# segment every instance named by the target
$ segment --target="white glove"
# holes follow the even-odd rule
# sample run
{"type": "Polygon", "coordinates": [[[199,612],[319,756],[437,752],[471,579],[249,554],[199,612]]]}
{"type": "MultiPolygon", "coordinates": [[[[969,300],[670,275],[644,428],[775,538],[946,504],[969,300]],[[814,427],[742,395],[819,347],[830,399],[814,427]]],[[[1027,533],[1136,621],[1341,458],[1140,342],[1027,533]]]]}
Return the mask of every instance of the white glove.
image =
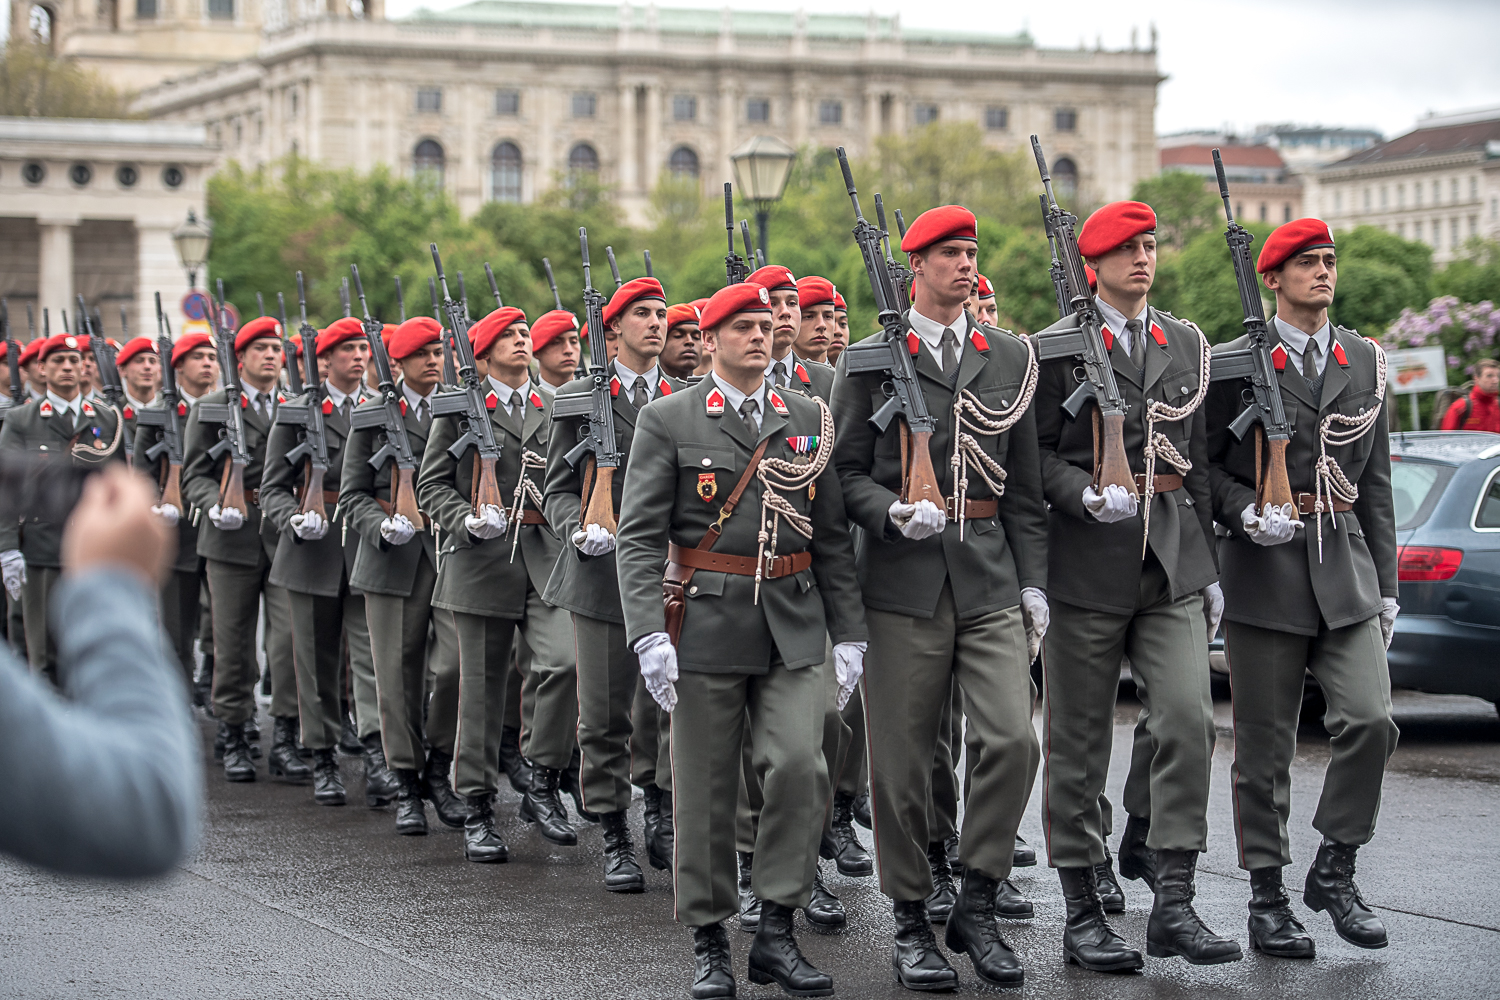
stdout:
{"type": "Polygon", "coordinates": [[[1050,625],[1050,609],[1044,593],[1039,588],[1027,587],[1021,590],[1021,603],[1028,647],[1028,664],[1036,660],[1044,637],[1050,625]]]}
{"type": "Polygon", "coordinates": [[[226,531],[238,530],[244,523],[244,515],[238,508],[221,509],[220,505],[216,504],[208,510],[208,516],[216,528],[226,531]]]}
{"type": "Polygon", "coordinates": [[[289,519],[289,524],[298,538],[305,540],[320,540],[326,535],[328,528],[328,520],[316,511],[309,511],[304,514],[294,514],[289,519]]]}
{"type": "Polygon", "coordinates": [[[27,579],[24,556],[18,548],[0,552],[0,574],[3,578],[4,588],[12,600],[19,601],[22,596],[22,587],[27,579]]]}
{"type": "Polygon", "coordinates": [[[571,535],[573,544],[584,555],[592,557],[602,556],[614,550],[616,546],[615,536],[597,524],[590,524],[571,535]]]}
{"type": "Polygon", "coordinates": [[[892,522],[907,539],[914,540],[921,540],[940,533],[946,528],[947,518],[945,512],[930,501],[925,499],[913,504],[906,504],[899,501],[893,503],[889,509],[889,516],[892,522]]]}
{"type": "Polygon", "coordinates": [[[838,686],[836,701],[836,709],[843,711],[863,673],[863,661],[868,645],[867,641],[837,643],[833,648],[835,673],[838,686]]]}
{"type": "Polygon", "coordinates": [[[465,525],[470,534],[479,541],[499,537],[505,533],[507,526],[507,519],[503,510],[498,506],[491,504],[482,505],[479,515],[466,516],[465,525]]]}
{"type": "Polygon", "coordinates": [[[176,526],[181,516],[181,512],[175,505],[164,503],[152,507],[152,512],[160,517],[169,526],[176,526]]]}
{"type": "Polygon", "coordinates": [[[641,675],[649,693],[662,709],[670,713],[675,707],[677,700],[674,683],[679,677],[676,650],[666,632],[653,632],[638,640],[634,648],[639,660],[641,675]]]}
{"type": "Polygon", "coordinates": [[[1242,513],[1242,523],[1247,534],[1257,545],[1268,546],[1285,543],[1293,538],[1296,529],[1304,526],[1302,522],[1291,517],[1293,511],[1290,503],[1277,507],[1267,503],[1263,509],[1260,516],[1256,516],[1255,507],[1252,502],[1242,513]]]}
{"type": "Polygon", "coordinates": [[[383,540],[392,545],[404,545],[414,537],[416,530],[411,521],[402,514],[384,518],[380,526],[380,533],[383,540]]]}
{"type": "Polygon", "coordinates": [[[1122,486],[1112,484],[1106,486],[1102,495],[1091,486],[1085,488],[1082,497],[1084,506],[1093,517],[1102,523],[1112,523],[1133,517],[1138,513],[1139,499],[1122,486]]]}
{"type": "Polygon", "coordinates": [[[1225,609],[1225,601],[1220,583],[1216,582],[1209,585],[1203,592],[1204,612],[1208,633],[1208,642],[1212,643],[1218,631],[1225,609]]]}
{"type": "Polygon", "coordinates": [[[1391,647],[1393,637],[1394,627],[1400,608],[1395,598],[1383,597],[1380,615],[1380,625],[1385,646],[1387,650],[1391,647]]]}

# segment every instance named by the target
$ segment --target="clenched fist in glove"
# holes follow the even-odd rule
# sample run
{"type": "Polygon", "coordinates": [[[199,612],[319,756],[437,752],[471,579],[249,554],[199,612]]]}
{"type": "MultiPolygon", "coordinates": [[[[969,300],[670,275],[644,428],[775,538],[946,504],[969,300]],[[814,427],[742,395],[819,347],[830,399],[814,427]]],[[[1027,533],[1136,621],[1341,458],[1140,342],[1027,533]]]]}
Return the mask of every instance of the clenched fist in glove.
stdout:
{"type": "Polygon", "coordinates": [[[400,513],[384,519],[380,526],[380,533],[383,540],[390,545],[404,545],[414,537],[416,531],[415,527],[409,519],[400,513]]]}
{"type": "Polygon", "coordinates": [[[329,523],[325,517],[314,510],[294,515],[289,518],[289,523],[294,533],[299,539],[316,541],[322,539],[327,533],[329,523]]]}
{"type": "Polygon", "coordinates": [[[1086,487],[1082,496],[1083,505],[1094,518],[1102,523],[1112,523],[1134,517],[1138,511],[1139,499],[1122,486],[1112,484],[1106,486],[1102,494],[1094,490],[1092,486],[1086,487]]]}
{"type": "Polygon", "coordinates": [[[1394,627],[1400,608],[1396,599],[1388,597],[1382,597],[1382,608],[1379,614],[1381,631],[1385,646],[1388,651],[1393,640],[1394,627]]]}
{"type": "Polygon", "coordinates": [[[498,506],[491,504],[484,504],[477,515],[466,516],[465,525],[471,536],[479,540],[486,540],[499,537],[505,533],[508,523],[504,511],[498,506]]]}
{"type": "Polygon", "coordinates": [[[634,648],[639,660],[641,677],[652,697],[663,710],[670,713],[675,707],[677,700],[674,684],[679,676],[676,650],[666,632],[653,632],[637,641],[634,648]]]}
{"type": "Polygon", "coordinates": [[[181,516],[181,512],[175,505],[167,503],[151,506],[151,511],[162,519],[167,526],[176,526],[181,516]]]}
{"type": "Polygon", "coordinates": [[[1303,526],[1302,521],[1292,518],[1293,509],[1290,503],[1284,504],[1279,507],[1267,503],[1258,517],[1253,503],[1246,507],[1242,513],[1242,523],[1249,538],[1257,544],[1267,546],[1285,543],[1294,537],[1296,529],[1303,526]]]}
{"type": "Polygon", "coordinates": [[[571,535],[574,546],[585,556],[595,557],[604,555],[614,550],[616,545],[615,536],[598,524],[590,524],[571,535]]]}
{"type": "Polygon", "coordinates": [[[0,552],[0,577],[3,577],[3,586],[13,601],[21,600],[23,586],[27,579],[26,567],[23,554],[18,548],[0,552]]]}
{"type": "Polygon", "coordinates": [[[835,707],[840,711],[844,709],[863,673],[863,660],[868,645],[867,641],[837,643],[833,648],[836,677],[838,688],[835,707]]]}
{"type": "Polygon", "coordinates": [[[233,507],[224,509],[218,504],[214,504],[208,511],[209,518],[216,528],[225,531],[239,530],[244,524],[244,514],[238,509],[233,507]]]}
{"type": "Polygon", "coordinates": [[[920,540],[942,533],[948,521],[945,512],[930,501],[925,499],[913,504],[908,504],[898,501],[889,507],[889,516],[892,522],[908,540],[920,540]]]}
{"type": "Polygon", "coordinates": [[[1225,610],[1225,601],[1220,584],[1216,581],[1203,590],[1204,612],[1207,626],[1208,640],[1211,645],[1217,633],[1225,610]]]}
{"type": "Polygon", "coordinates": [[[1050,624],[1050,609],[1044,593],[1039,588],[1027,587],[1021,590],[1021,603],[1028,647],[1028,664],[1036,660],[1044,638],[1050,624]]]}

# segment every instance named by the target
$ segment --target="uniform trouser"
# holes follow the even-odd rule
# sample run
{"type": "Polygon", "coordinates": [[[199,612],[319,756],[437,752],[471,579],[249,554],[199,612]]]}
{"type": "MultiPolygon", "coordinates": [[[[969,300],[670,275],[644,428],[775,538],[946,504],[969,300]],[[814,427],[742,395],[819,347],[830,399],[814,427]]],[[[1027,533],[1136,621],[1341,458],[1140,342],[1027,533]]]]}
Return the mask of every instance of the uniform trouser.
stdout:
{"type": "Polygon", "coordinates": [[[28,655],[24,617],[24,605],[22,599],[11,599],[7,593],[5,600],[7,608],[7,640],[12,651],[19,657],[25,659],[28,655]]]}
{"type": "Polygon", "coordinates": [[[48,610],[50,595],[60,575],[60,569],[53,567],[40,567],[27,564],[26,569],[27,578],[22,591],[23,616],[28,661],[33,671],[42,675],[55,686],[57,682],[57,651],[55,639],[49,627],[48,610]]]}
{"type": "MultiPolygon", "coordinates": [[[[517,661],[520,655],[518,650],[513,652],[506,677],[506,698],[504,720],[504,727],[520,732],[524,724],[530,722],[532,705],[524,684],[525,679],[517,661]]],[[[516,645],[522,645],[523,641],[517,640],[516,645]]],[[[530,694],[534,696],[534,689],[530,694]]]]}
{"type": "Polygon", "coordinates": [[[451,757],[455,754],[458,717],[459,675],[458,641],[451,614],[437,609],[431,609],[432,625],[425,682],[429,697],[426,705],[425,728],[427,745],[451,757]]]}
{"type": "MultiPolygon", "coordinates": [[[[436,620],[440,629],[452,629],[451,617],[433,614],[431,598],[437,574],[427,559],[419,560],[410,596],[406,597],[369,593],[364,597],[373,657],[382,742],[389,767],[418,771],[424,764],[424,704],[426,700],[427,646],[429,624],[436,620]]],[[[456,671],[436,665],[435,687],[457,686],[456,671]]]]}
{"type": "Polygon", "coordinates": [[[1010,874],[1015,835],[1035,777],[1040,752],[1031,722],[1032,700],[1025,634],[1020,606],[958,620],[951,585],[945,581],[932,619],[924,619],[866,608],[870,642],[863,679],[877,866],[882,892],[899,902],[923,899],[933,890],[926,850],[931,838],[928,820],[933,767],[945,704],[951,704],[951,682],[955,677],[962,688],[966,721],[973,733],[974,764],[960,842],[960,858],[965,866],[1000,880],[1010,874]]]}
{"type": "Polygon", "coordinates": [[[630,783],[642,788],[654,785],[666,792],[671,792],[671,773],[669,743],[671,714],[661,710],[646,688],[643,680],[638,680],[635,686],[631,711],[631,732],[630,743],[631,765],[630,783]]]}
{"type": "Polygon", "coordinates": [[[272,715],[295,716],[298,710],[294,657],[290,648],[290,603],[288,591],[267,583],[270,565],[264,558],[258,567],[208,560],[206,570],[213,610],[211,625],[214,653],[212,696],[215,717],[228,726],[241,725],[254,717],[256,711],[254,689],[260,674],[256,656],[256,632],[263,595],[265,599],[265,637],[268,662],[272,678],[272,715]]]}
{"type": "Polygon", "coordinates": [[[344,628],[347,657],[348,685],[346,690],[358,735],[361,739],[381,731],[381,720],[369,622],[363,593],[355,592],[346,605],[344,628]]]}
{"type": "Polygon", "coordinates": [[[319,596],[290,591],[293,647],[298,707],[302,741],[310,750],[332,749],[337,744],[342,729],[340,676],[342,637],[349,622],[363,613],[363,595],[348,591],[345,584],[339,597],[319,596]]]}
{"type": "Polygon", "coordinates": [[[207,572],[207,559],[201,559],[202,568],[199,575],[200,584],[199,591],[199,615],[197,632],[199,649],[211,666],[214,657],[213,642],[213,619],[211,598],[207,572]]]}
{"type": "MultiPolygon", "coordinates": [[[[581,750],[581,785],[585,807],[594,812],[618,812],[629,808],[636,742],[632,714],[639,677],[639,659],[626,643],[625,626],[575,613],[573,617],[577,651],[578,744],[581,750]]],[[[657,722],[653,715],[642,720],[655,750],[657,722]]]]}
{"type": "Polygon", "coordinates": [[[696,928],[723,920],[737,912],[736,807],[743,772],[741,746],[751,744],[754,772],[763,776],[764,805],[756,838],[752,890],[757,898],[794,908],[808,904],[817,863],[822,817],[828,798],[828,778],[820,748],[823,733],[824,665],[788,670],[776,653],[767,673],[758,675],[682,671],[676,687],[678,697],[670,734],[676,838],[674,869],[677,921],[696,928]]]}
{"type": "Polygon", "coordinates": [[[270,711],[273,717],[294,718],[299,714],[291,625],[290,591],[275,585],[267,584],[264,589],[264,611],[265,621],[264,636],[265,650],[272,686],[270,711]]]}
{"type": "MultiPolygon", "coordinates": [[[[1151,814],[1150,789],[1150,775],[1153,753],[1151,738],[1147,721],[1149,713],[1143,705],[1138,715],[1133,734],[1131,757],[1122,799],[1122,803],[1128,815],[1148,821],[1151,814]]],[[[1099,799],[1101,839],[1106,840],[1115,830],[1113,806],[1106,794],[1101,792],[1099,799]]],[[[1144,682],[1137,676],[1136,682],[1140,697],[1144,700],[1144,682]]]]}
{"type": "Polygon", "coordinates": [[[201,590],[198,571],[195,567],[191,570],[172,569],[168,574],[160,590],[160,612],[163,626],[168,636],[189,687],[192,683],[195,665],[193,649],[200,614],[199,599],[201,590]]]}
{"type": "Polygon", "coordinates": [[[1289,770],[1294,753],[1306,671],[1313,673],[1328,704],[1323,723],[1330,736],[1330,757],[1313,826],[1328,839],[1342,844],[1363,845],[1374,835],[1385,765],[1397,744],[1399,732],[1393,720],[1386,653],[1377,616],[1353,625],[1331,630],[1322,624],[1316,636],[1301,635],[1225,621],[1235,732],[1235,760],[1231,772],[1236,829],[1242,869],[1281,867],[1291,862],[1287,831],[1291,792],[1289,770]]]}
{"type": "MultiPolygon", "coordinates": [[[[960,797],[960,786],[956,772],[964,732],[962,688],[955,680],[951,685],[951,695],[944,707],[939,729],[938,743],[933,762],[931,784],[932,791],[928,812],[929,835],[932,841],[944,841],[955,834],[958,828],[958,804],[960,797]]],[[[965,769],[972,770],[972,762],[965,769]]]]}
{"type": "Polygon", "coordinates": [[[843,769],[837,780],[837,792],[857,796],[868,789],[868,771],[862,690],[857,686],[840,715],[852,731],[843,769]]]}
{"type": "Polygon", "coordinates": [[[516,663],[522,674],[522,707],[521,750],[525,756],[539,766],[565,770],[571,766],[578,739],[577,661],[572,616],[568,611],[547,604],[534,589],[528,589],[526,618],[518,631],[516,663]]]}
{"type": "Polygon", "coordinates": [[[1173,601],[1166,572],[1155,559],[1148,559],[1141,575],[1136,612],[1123,614],[1088,609],[1054,600],[1051,625],[1044,643],[1043,731],[1045,752],[1043,825],[1052,866],[1074,868],[1104,863],[1103,821],[1099,804],[1109,769],[1122,656],[1129,656],[1133,674],[1142,678],[1151,746],[1149,794],[1151,824],[1147,844],[1154,849],[1201,851],[1207,848],[1207,805],[1215,734],[1210,687],[1206,630],[1201,594],[1191,593],[1173,601]]]}

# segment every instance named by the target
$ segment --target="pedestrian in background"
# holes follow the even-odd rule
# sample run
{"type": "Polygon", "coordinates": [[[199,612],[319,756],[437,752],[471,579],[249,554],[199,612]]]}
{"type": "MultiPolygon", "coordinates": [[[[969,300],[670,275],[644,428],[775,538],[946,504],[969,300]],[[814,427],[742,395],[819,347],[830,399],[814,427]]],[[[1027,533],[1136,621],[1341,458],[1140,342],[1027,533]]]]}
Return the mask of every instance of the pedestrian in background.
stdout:
{"type": "Polygon", "coordinates": [[[1468,393],[1453,401],[1442,415],[1441,430],[1464,430],[1500,433],[1500,385],[1500,361],[1484,357],[1475,364],[1476,377],[1468,393]]]}

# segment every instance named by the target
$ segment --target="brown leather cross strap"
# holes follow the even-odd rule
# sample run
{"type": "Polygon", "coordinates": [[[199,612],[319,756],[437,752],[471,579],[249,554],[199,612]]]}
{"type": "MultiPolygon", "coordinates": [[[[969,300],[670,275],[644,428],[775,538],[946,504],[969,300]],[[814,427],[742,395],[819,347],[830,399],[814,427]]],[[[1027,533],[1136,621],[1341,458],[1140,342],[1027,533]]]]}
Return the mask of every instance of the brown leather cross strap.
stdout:
{"type": "MultiPolygon", "coordinates": [[[[964,520],[976,520],[994,517],[998,510],[998,501],[995,497],[986,499],[974,500],[965,499],[964,520]]],[[[949,520],[957,520],[957,507],[954,497],[946,497],[944,504],[945,512],[949,520]]]]}
{"type": "MultiPolygon", "coordinates": [[[[1316,494],[1303,492],[1292,494],[1298,513],[1302,515],[1310,515],[1315,513],[1316,507],[1316,494]]],[[[1331,506],[1333,512],[1346,512],[1352,510],[1354,504],[1341,500],[1334,499],[1325,501],[1325,508],[1331,506]]],[[[1325,509],[1325,513],[1329,512],[1325,509]]]]}
{"type": "MultiPolygon", "coordinates": [[[[1154,479],[1154,487],[1153,492],[1158,494],[1172,492],[1183,488],[1184,481],[1182,475],[1174,473],[1170,474],[1155,474],[1154,479]]],[[[1135,474],[1135,481],[1138,492],[1143,494],[1145,490],[1146,478],[1144,474],[1135,474]]]]}
{"type": "MultiPolygon", "coordinates": [[[[701,549],[685,549],[669,542],[668,562],[696,570],[703,570],[755,577],[757,569],[757,559],[752,556],[740,556],[713,552],[701,549]]],[[[766,580],[789,576],[807,569],[811,566],[811,551],[805,550],[795,553],[772,557],[768,567],[762,569],[762,577],[766,580]]]]}

